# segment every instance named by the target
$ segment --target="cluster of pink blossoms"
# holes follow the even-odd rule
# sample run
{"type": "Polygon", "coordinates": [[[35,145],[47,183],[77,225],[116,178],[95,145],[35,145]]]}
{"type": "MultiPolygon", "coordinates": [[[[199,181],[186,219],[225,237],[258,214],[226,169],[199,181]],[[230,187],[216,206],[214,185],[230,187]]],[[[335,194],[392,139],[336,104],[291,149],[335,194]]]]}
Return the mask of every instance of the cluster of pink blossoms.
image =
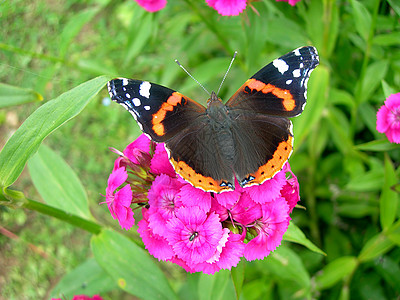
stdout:
{"type": "Polygon", "coordinates": [[[400,144],[400,93],[396,93],[398,94],[393,94],[389,96],[386,100],[384,104],[377,113],[377,124],[376,128],[378,132],[385,133],[390,143],[395,143],[400,144]]]}
{"type": "Polygon", "coordinates": [[[278,247],[288,227],[292,210],[299,200],[299,185],[296,177],[292,172],[287,162],[284,169],[262,185],[242,189],[236,181],[236,190],[219,194],[202,191],[183,180],[176,174],[169,160],[163,144],[156,144],[148,139],[145,135],[141,135],[123,151],[115,162],[114,168],[109,178],[106,193],[106,202],[113,218],[118,220],[122,228],[129,230],[134,224],[133,209],[141,208],[143,218],[138,223],[138,231],[149,253],[160,260],[173,262],[181,266],[188,272],[203,272],[209,274],[236,266],[243,256],[248,260],[263,259],[278,247]]]}
{"type": "MultiPolygon", "coordinates": [[[[248,0],[206,0],[207,5],[215,9],[220,15],[225,16],[236,16],[245,10],[248,0]]],[[[138,4],[146,10],[150,12],[155,12],[160,10],[164,8],[167,4],[167,0],[135,0],[138,4]]],[[[284,1],[288,3],[293,6],[301,0],[275,0],[278,1],[284,1]]]]}

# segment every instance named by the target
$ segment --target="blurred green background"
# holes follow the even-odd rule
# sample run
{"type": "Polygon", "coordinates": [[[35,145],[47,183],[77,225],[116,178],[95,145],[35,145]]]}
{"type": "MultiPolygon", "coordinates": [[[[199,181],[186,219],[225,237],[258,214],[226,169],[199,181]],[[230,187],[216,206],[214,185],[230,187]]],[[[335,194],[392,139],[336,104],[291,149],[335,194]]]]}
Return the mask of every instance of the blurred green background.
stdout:
{"type": "MultiPolygon", "coordinates": [[[[376,112],[389,94],[400,92],[400,3],[395,0],[302,0],[293,7],[284,2],[265,0],[248,3],[246,11],[235,17],[223,17],[201,0],[170,0],[165,9],[153,14],[145,11],[133,1],[95,0],[76,0],[0,1],[0,82],[32,90],[42,95],[46,102],[90,79],[103,74],[147,80],[167,86],[205,104],[207,96],[174,62],[176,58],[209,90],[217,90],[234,50],[239,53],[219,96],[226,101],[246,79],[272,60],[300,46],[311,45],[318,47],[320,64],[311,76],[308,93],[309,97],[304,113],[294,120],[295,151],[289,161],[300,182],[301,204],[306,209],[295,209],[291,217],[312,242],[325,252],[325,257],[293,243],[284,242],[280,255],[288,255],[296,266],[292,268],[276,258],[268,258],[261,262],[246,263],[241,299],[313,298],[322,299],[395,299],[400,296],[400,238],[399,207],[400,147],[389,143],[385,136],[376,131],[376,112]]],[[[90,249],[90,234],[58,220],[31,211],[0,206],[0,299],[47,299],[61,278],[92,256],[90,249]]],[[[99,223],[119,230],[118,225],[110,216],[106,206],[99,206],[115,156],[107,147],[122,149],[141,133],[132,117],[117,105],[110,104],[105,87],[79,115],[50,135],[44,142],[61,156],[78,175],[87,193],[91,212],[99,223]]],[[[29,115],[44,102],[17,105],[0,109],[0,148],[29,115]]],[[[161,262],[160,267],[164,270],[175,291],[184,299],[189,295],[202,299],[200,274],[187,275],[178,267],[161,262]]],[[[32,182],[29,172],[25,170],[13,186],[32,199],[42,199],[32,182]]],[[[113,286],[101,295],[106,299],[137,299],[113,286]]],[[[127,235],[136,238],[135,230],[131,230],[127,235]]]]}

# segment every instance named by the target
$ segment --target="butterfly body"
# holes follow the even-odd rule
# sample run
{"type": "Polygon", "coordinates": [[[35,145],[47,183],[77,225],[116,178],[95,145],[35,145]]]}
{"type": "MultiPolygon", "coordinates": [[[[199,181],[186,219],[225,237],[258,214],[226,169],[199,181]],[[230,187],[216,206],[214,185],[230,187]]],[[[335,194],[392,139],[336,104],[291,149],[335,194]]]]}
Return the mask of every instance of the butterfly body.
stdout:
{"type": "Polygon", "coordinates": [[[218,193],[235,189],[235,180],[243,187],[261,184],[280,171],[292,153],[293,139],[292,124],[288,117],[298,116],[303,110],[306,100],[307,83],[310,73],[319,63],[315,47],[304,47],[295,50],[275,60],[266,66],[245,82],[242,87],[224,104],[213,91],[205,107],[178,92],[151,82],[121,78],[110,81],[108,86],[111,99],[123,105],[135,118],[144,133],[156,142],[163,142],[169,154],[170,161],[177,173],[194,186],[204,190],[218,193]]]}

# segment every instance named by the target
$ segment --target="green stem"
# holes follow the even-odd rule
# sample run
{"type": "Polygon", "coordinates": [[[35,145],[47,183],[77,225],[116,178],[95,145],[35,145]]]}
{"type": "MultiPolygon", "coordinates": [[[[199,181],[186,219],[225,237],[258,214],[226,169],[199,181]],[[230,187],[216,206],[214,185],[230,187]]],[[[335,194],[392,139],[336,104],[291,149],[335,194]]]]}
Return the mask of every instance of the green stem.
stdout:
{"type": "Polygon", "coordinates": [[[22,207],[39,212],[46,215],[56,218],[63,221],[80,228],[94,234],[98,234],[101,232],[102,226],[94,222],[85,219],[75,215],[71,215],[71,214],[59,209],[50,206],[30,199],[25,199],[27,200],[22,206],[22,207]]]}

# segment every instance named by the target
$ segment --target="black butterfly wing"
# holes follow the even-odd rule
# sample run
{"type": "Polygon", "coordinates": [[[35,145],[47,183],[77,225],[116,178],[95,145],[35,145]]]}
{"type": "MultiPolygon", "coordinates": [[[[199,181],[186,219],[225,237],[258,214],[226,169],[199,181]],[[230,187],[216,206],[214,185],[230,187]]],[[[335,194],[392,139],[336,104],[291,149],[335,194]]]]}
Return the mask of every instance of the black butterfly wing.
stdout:
{"type": "Polygon", "coordinates": [[[154,142],[163,142],[167,141],[184,129],[190,126],[193,121],[205,114],[205,107],[178,92],[163,86],[144,81],[122,78],[111,80],[108,84],[108,88],[111,99],[125,107],[134,117],[144,133],[148,134],[154,142]]]}
{"type": "Polygon", "coordinates": [[[272,177],[279,172],[292,153],[293,143],[292,125],[291,121],[286,118],[257,114],[252,114],[240,113],[236,118],[235,124],[232,128],[232,135],[235,145],[234,171],[239,184],[243,187],[261,184],[272,177]]]}
{"type": "Polygon", "coordinates": [[[228,101],[226,105],[232,109],[240,109],[253,112],[284,117],[290,117],[297,116],[303,111],[307,96],[307,83],[311,73],[319,63],[319,59],[317,51],[314,47],[301,47],[275,60],[263,68],[250,78],[228,101]]]}
{"type": "Polygon", "coordinates": [[[223,191],[234,190],[234,181],[233,166],[226,158],[225,153],[225,149],[221,148],[217,140],[216,135],[217,134],[209,124],[209,118],[205,116],[194,121],[192,125],[175,136],[166,143],[166,147],[170,150],[170,159],[176,171],[180,175],[194,186],[206,191],[219,193],[223,191]]]}
{"type": "Polygon", "coordinates": [[[292,122],[287,118],[299,115],[303,111],[307,96],[307,83],[311,73],[319,63],[318,53],[314,47],[303,47],[290,52],[267,65],[248,80],[228,101],[226,105],[230,114],[236,121],[232,130],[235,147],[234,172],[239,182],[243,187],[260,184],[271,178],[282,169],[292,152],[293,144],[292,122]]]}

